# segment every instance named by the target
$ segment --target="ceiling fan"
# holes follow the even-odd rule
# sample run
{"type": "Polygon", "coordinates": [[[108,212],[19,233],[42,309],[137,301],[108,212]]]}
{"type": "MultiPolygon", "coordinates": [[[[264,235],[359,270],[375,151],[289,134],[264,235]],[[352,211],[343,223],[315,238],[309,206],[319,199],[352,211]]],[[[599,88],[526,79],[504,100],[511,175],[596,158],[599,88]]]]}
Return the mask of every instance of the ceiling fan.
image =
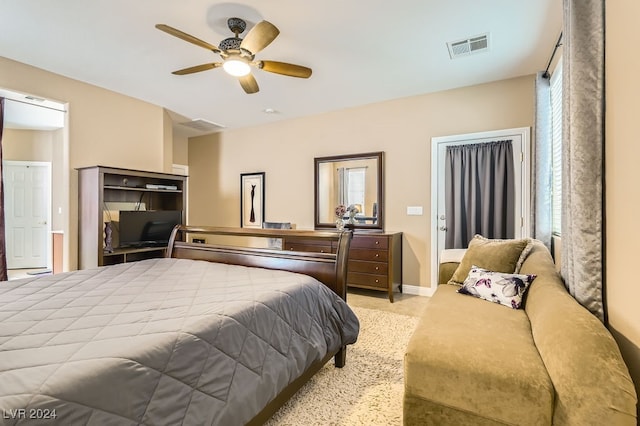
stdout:
{"type": "Polygon", "coordinates": [[[279,30],[271,23],[263,20],[254,26],[243,39],[238,37],[246,28],[246,22],[239,18],[228,18],[227,25],[234,35],[221,41],[218,47],[197,38],[165,24],[157,24],[156,28],[169,34],[218,54],[222,58],[222,62],[207,63],[171,72],[176,75],[184,75],[222,67],[228,73],[238,78],[239,83],[247,94],[259,92],[259,87],[251,72],[250,66],[269,72],[293,77],[304,78],[311,77],[312,69],[302,66],[283,62],[264,60],[254,60],[255,55],[271,43],[279,35],[279,30]]]}

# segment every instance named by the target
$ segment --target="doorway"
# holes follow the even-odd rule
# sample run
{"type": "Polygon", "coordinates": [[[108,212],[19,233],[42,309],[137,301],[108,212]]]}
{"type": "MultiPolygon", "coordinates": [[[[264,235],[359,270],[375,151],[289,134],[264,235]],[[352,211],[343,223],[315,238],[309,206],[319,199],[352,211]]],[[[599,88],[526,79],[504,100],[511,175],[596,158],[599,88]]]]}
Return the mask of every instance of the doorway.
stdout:
{"type": "Polygon", "coordinates": [[[445,247],[446,230],[445,189],[445,160],[447,147],[471,144],[476,144],[506,139],[512,139],[514,163],[514,187],[515,191],[514,206],[514,238],[520,238],[529,236],[530,176],[530,128],[516,128],[493,131],[431,138],[431,145],[432,166],[431,171],[431,207],[431,286],[434,291],[437,285],[440,254],[445,247]]]}
{"type": "Polygon", "coordinates": [[[66,105],[60,102],[0,87],[0,96],[5,98],[3,143],[5,198],[5,237],[7,245],[7,263],[10,279],[23,278],[26,274],[33,275],[34,270],[52,269],[55,258],[60,266],[59,271],[67,270],[68,241],[63,236],[69,229],[67,206],[69,205],[68,132],[66,105]],[[58,237],[57,251],[53,252],[52,242],[54,232],[58,237]],[[28,166],[32,171],[26,171],[23,166],[28,166]],[[28,224],[26,216],[32,216],[28,224]],[[12,169],[11,165],[20,166],[12,169]]]}
{"type": "Polygon", "coordinates": [[[4,187],[6,251],[7,269],[24,269],[51,268],[51,247],[50,243],[51,227],[51,164],[47,162],[17,161],[3,161],[3,177],[4,187]]]}

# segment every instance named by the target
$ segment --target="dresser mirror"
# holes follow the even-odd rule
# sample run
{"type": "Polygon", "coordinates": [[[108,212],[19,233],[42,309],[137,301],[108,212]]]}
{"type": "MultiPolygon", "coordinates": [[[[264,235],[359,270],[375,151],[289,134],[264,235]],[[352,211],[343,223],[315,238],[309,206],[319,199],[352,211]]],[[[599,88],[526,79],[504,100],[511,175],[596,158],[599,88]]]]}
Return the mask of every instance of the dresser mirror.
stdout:
{"type": "Polygon", "coordinates": [[[315,193],[315,228],[336,228],[336,222],[340,219],[356,228],[373,229],[383,229],[384,220],[384,175],[383,152],[373,152],[373,153],[320,157],[314,159],[315,193]],[[340,205],[357,209],[352,212],[347,211],[341,216],[336,213],[336,208],[340,205]]]}

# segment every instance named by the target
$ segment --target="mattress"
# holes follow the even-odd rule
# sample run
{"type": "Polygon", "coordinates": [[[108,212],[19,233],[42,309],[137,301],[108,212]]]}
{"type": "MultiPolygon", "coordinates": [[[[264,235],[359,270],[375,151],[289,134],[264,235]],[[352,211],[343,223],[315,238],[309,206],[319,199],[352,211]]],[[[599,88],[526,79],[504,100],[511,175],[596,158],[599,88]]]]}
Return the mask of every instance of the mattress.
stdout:
{"type": "Polygon", "coordinates": [[[251,419],[285,387],[304,372],[309,366],[357,339],[359,324],[356,316],[343,300],[315,279],[302,274],[193,260],[163,258],[0,283],[0,420],[7,424],[55,423],[69,425],[207,425],[241,425],[251,419]]]}

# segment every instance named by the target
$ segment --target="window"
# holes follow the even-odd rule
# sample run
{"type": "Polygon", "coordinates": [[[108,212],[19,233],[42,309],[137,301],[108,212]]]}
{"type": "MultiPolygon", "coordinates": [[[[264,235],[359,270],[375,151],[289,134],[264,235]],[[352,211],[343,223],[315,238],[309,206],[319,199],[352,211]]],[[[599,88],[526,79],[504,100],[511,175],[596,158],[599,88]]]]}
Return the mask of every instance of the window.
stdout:
{"type": "Polygon", "coordinates": [[[550,79],[552,136],[552,233],[559,236],[561,233],[562,191],[562,174],[561,170],[562,166],[562,60],[557,65],[550,79]]]}
{"type": "Polygon", "coordinates": [[[359,207],[360,213],[364,213],[365,199],[365,186],[366,168],[362,167],[363,168],[351,168],[347,169],[347,177],[346,181],[347,187],[347,206],[356,205],[359,207]]]}

